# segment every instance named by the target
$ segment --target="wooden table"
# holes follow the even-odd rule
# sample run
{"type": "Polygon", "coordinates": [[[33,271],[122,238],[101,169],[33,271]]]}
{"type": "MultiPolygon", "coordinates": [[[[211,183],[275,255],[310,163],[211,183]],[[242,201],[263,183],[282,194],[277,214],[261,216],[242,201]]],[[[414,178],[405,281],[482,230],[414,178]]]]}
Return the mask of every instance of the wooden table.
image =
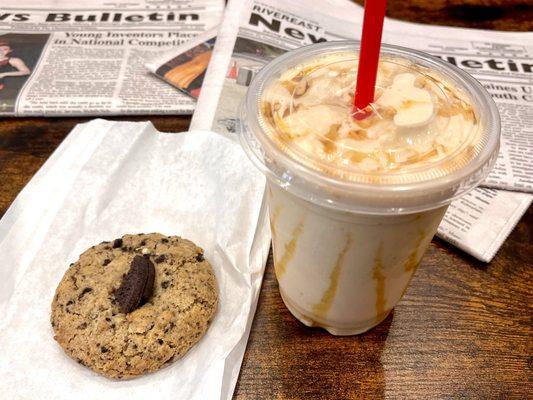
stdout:
{"type": "MultiPolygon", "coordinates": [[[[532,324],[533,298],[533,206],[518,225],[490,265],[482,263],[437,239],[433,241],[405,296],[389,317],[380,326],[365,334],[354,337],[333,337],[320,330],[308,328],[297,322],[285,308],[279,295],[271,258],[268,264],[257,311],[235,394],[235,399],[353,399],[357,398],[424,399],[484,399],[533,398],[532,370],[533,366],[532,324]]],[[[73,127],[89,118],[20,118],[0,120],[0,217],[5,212],[18,193],[73,127]]],[[[460,6],[461,1],[395,1],[389,0],[389,16],[423,22],[513,30],[533,30],[533,13],[530,7],[508,4],[528,2],[466,0],[467,6],[460,6]],[[507,3],[505,7],[475,5],[507,3]]],[[[162,131],[181,131],[187,129],[190,117],[158,117],[120,118],[121,119],[150,120],[162,131]]]]}

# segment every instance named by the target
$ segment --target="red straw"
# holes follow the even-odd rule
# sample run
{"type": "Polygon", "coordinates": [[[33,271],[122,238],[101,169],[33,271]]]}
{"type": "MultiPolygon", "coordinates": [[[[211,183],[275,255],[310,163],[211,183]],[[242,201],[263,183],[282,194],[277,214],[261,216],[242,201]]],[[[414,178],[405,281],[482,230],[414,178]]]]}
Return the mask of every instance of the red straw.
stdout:
{"type": "Polygon", "coordinates": [[[379,57],[384,17],[386,6],[386,0],[365,0],[364,9],[364,18],[362,32],[361,44],[356,86],[354,98],[354,105],[352,113],[358,119],[364,118],[369,114],[363,111],[374,99],[374,94],[379,57]]]}

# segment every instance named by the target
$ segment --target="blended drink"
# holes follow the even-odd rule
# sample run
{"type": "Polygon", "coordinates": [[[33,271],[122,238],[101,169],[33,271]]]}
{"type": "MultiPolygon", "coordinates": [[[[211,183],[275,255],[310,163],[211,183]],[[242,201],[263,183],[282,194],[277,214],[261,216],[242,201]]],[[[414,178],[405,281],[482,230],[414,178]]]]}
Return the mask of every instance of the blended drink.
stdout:
{"type": "Polygon", "coordinates": [[[375,99],[363,116],[353,116],[352,109],[358,63],[356,42],[337,42],[310,46],[285,54],[265,67],[251,84],[241,115],[243,147],[268,178],[268,193],[275,269],[282,297],[289,310],[306,325],[323,327],[333,334],[348,335],[364,332],[385,319],[404,293],[451,200],[474,188],[486,175],[494,163],[498,151],[500,127],[497,109],[487,92],[470,75],[422,53],[393,46],[383,46],[378,70],[375,99]]]}

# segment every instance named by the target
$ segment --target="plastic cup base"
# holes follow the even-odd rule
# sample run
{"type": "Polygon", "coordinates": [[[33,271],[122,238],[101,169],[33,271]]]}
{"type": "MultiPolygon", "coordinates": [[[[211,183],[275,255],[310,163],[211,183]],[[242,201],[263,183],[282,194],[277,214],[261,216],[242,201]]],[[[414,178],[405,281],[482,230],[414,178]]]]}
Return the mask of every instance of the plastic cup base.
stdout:
{"type": "Polygon", "coordinates": [[[280,294],[285,305],[294,317],[308,327],[318,327],[324,329],[329,333],[335,336],[349,336],[361,334],[373,328],[378,325],[384,320],[385,320],[392,310],[392,309],[384,312],[369,320],[361,322],[355,325],[347,326],[346,325],[340,326],[333,326],[331,322],[327,322],[315,316],[310,316],[298,306],[288,299],[288,298],[280,288],[280,294]]]}

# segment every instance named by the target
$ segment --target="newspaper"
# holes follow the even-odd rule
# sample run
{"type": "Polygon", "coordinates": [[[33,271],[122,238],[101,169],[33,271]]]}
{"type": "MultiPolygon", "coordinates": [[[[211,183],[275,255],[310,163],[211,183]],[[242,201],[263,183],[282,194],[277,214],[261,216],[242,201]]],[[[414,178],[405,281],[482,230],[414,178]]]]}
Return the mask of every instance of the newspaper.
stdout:
{"type": "MultiPolygon", "coordinates": [[[[533,33],[510,33],[420,25],[387,19],[385,23],[383,41],[426,51],[468,71],[481,81],[497,102],[503,120],[501,152],[496,166],[484,185],[513,191],[477,189],[451,205],[438,232],[439,236],[483,261],[489,262],[530,204],[533,198],[531,194],[511,191],[531,192],[533,188],[533,133],[531,127],[533,123],[533,66],[531,59],[533,52],[533,33]]],[[[356,39],[360,37],[363,8],[347,0],[324,0],[318,4],[301,0],[232,0],[227,6],[191,125],[191,129],[209,129],[232,136],[236,130],[237,110],[251,80],[264,64],[288,50],[304,45],[331,40],[356,39]]]]}
{"type": "Polygon", "coordinates": [[[480,187],[452,203],[438,229],[437,235],[459,248],[467,252],[482,261],[488,262],[493,258],[497,251],[531,203],[532,194],[480,187]]]}
{"type": "Polygon", "coordinates": [[[190,114],[194,109],[194,100],[160,81],[145,70],[144,63],[164,51],[173,48],[218,25],[224,8],[224,0],[133,0],[126,2],[99,0],[84,2],[72,0],[47,0],[40,2],[29,0],[2,0],[0,7],[0,116],[60,116],[138,114],[190,114]]]}

